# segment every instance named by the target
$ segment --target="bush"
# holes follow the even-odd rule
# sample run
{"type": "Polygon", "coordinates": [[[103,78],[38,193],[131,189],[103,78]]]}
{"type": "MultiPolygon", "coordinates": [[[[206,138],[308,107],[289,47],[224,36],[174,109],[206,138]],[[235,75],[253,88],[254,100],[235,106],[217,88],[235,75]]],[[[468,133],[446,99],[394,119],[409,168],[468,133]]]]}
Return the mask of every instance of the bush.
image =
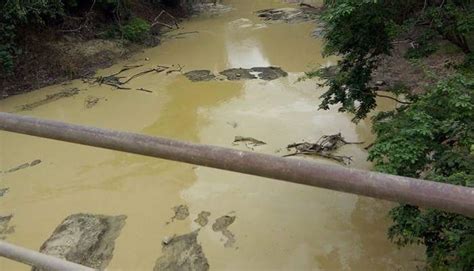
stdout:
{"type": "Polygon", "coordinates": [[[145,38],[148,37],[150,30],[150,24],[144,20],[139,18],[133,18],[125,25],[121,28],[122,33],[123,37],[124,38],[130,41],[136,42],[140,42],[144,41],[145,38]]]}
{"type": "MultiPolygon", "coordinates": [[[[430,180],[458,185],[474,187],[474,154],[472,150],[474,142],[474,79],[462,75],[457,75],[452,78],[441,81],[432,91],[422,96],[411,105],[400,108],[398,110],[379,114],[374,120],[374,130],[378,138],[370,151],[369,160],[373,161],[377,170],[388,173],[413,177],[423,177],[430,180]]],[[[390,215],[394,223],[389,230],[389,237],[392,241],[401,246],[414,243],[425,245],[428,264],[434,270],[474,270],[474,219],[460,215],[434,210],[424,210],[417,207],[406,205],[402,205],[391,210],[390,215]]]]}
{"type": "Polygon", "coordinates": [[[426,30],[416,41],[416,47],[414,48],[409,48],[409,49],[405,55],[405,58],[412,59],[418,59],[426,57],[432,54],[437,51],[438,47],[438,45],[435,40],[436,34],[434,31],[430,30],[426,30]]]}

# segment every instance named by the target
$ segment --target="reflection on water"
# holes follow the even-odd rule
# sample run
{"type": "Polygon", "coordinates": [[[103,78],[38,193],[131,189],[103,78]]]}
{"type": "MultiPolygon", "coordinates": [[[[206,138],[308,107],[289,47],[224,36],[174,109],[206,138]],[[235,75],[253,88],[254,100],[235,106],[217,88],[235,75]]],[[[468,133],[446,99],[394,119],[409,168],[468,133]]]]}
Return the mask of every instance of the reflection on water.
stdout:
{"type": "MultiPolygon", "coordinates": [[[[14,213],[11,224],[15,226],[15,233],[8,236],[7,240],[37,250],[60,222],[68,215],[81,212],[113,215],[126,214],[128,219],[116,244],[115,255],[107,270],[152,270],[155,260],[161,255],[161,240],[165,237],[189,232],[200,227],[193,221],[201,211],[210,211],[209,224],[200,230],[198,238],[213,270],[415,270],[415,257],[420,257],[419,249],[398,250],[387,241],[385,233],[389,222],[385,214],[392,204],[371,199],[250,176],[105,150],[2,132],[0,136],[0,171],[37,159],[44,161],[39,165],[1,176],[0,187],[10,187],[9,193],[0,200],[0,214],[14,213]],[[228,229],[235,236],[236,242],[232,248],[224,248],[225,238],[210,227],[216,219],[225,215],[237,216],[228,229]],[[186,203],[191,214],[187,220],[166,224],[173,215],[172,207],[186,203]]],[[[277,0],[234,0],[224,2],[233,6],[234,10],[222,16],[201,16],[183,23],[181,32],[199,32],[182,39],[168,39],[161,45],[134,56],[129,60],[97,73],[104,76],[119,71],[124,65],[141,64],[145,66],[126,72],[130,75],[159,65],[181,64],[185,70],[208,69],[215,73],[230,68],[274,65],[282,67],[290,76],[273,81],[252,80],[246,81],[214,81],[194,83],[177,73],[147,74],[130,81],[131,90],[115,90],[108,86],[89,85],[78,80],[0,101],[1,111],[16,111],[19,106],[40,101],[47,95],[73,88],[79,89],[79,93],[21,113],[51,119],[237,148],[247,147],[231,145],[235,136],[250,136],[269,143],[255,149],[259,152],[280,155],[287,144],[303,140],[317,140],[321,135],[341,132],[348,140],[372,142],[373,138],[368,120],[356,126],[350,121],[351,116],[332,111],[317,111],[318,99],[323,90],[317,89],[314,81],[295,82],[309,67],[329,63],[331,59],[323,59],[320,54],[322,41],[311,38],[312,23],[263,25],[253,12],[259,9],[289,5],[277,0]],[[98,103],[89,108],[84,104],[91,97],[99,98],[98,103]],[[150,89],[152,93],[140,92],[137,88],[150,89]]],[[[369,169],[365,151],[358,144],[341,147],[340,153],[354,157],[353,167],[369,169]]],[[[24,266],[0,258],[0,270],[29,270],[24,266]]],[[[322,163],[334,163],[319,158],[322,163]]]]}

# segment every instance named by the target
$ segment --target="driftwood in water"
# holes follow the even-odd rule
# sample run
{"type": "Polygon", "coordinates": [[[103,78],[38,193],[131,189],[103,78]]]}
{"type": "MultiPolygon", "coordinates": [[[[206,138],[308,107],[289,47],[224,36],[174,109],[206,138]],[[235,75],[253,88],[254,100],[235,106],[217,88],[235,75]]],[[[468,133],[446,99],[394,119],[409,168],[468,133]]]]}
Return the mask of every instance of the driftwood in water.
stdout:
{"type": "Polygon", "coordinates": [[[283,156],[286,157],[298,155],[315,155],[334,160],[341,163],[347,164],[351,162],[352,158],[348,156],[335,155],[331,153],[335,151],[340,147],[344,145],[351,144],[363,144],[363,142],[349,142],[344,139],[340,133],[332,135],[327,135],[323,136],[315,143],[304,142],[291,144],[287,146],[288,151],[294,149],[294,153],[283,156]]]}
{"type": "Polygon", "coordinates": [[[115,87],[115,88],[123,90],[130,90],[131,88],[123,86],[128,83],[132,80],[140,76],[153,72],[160,73],[170,68],[166,66],[157,66],[156,68],[152,68],[135,74],[131,76],[127,79],[123,81],[120,80],[126,77],[121,76],[117,76],[122,73],[131,69],[140,67],[143,65],[136,65],[134,66],[126,66],[119,71],[113,74],[106,76],[100,76],[93,78],[92,83],[104,84],[115,87]]]}
{"type": "Polygon", "coordinates": [[[251,137],[235,136],[235,138],[233,142],[233,145],[238,145],[238,143],[244,143],[244,145],[248,148],[252,150],[254,150],[253,146],[254,147],[264,145],[266,145],[266,142],[261,141],[251,137]]]}

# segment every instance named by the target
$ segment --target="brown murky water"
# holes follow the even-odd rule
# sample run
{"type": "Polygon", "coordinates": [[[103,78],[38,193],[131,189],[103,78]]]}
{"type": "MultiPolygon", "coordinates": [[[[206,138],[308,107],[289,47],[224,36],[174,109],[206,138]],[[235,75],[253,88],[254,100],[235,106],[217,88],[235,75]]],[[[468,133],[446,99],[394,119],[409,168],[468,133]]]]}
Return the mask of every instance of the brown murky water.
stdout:
{"type": "MultiPolygon", "coordinates": [[[[16,232],[7,236],[7,241],[37,250],[57,226],[68,215],[81,212],[114,215],[124,214],[129,217],[116,244],[115,255],[107,270],[152,270],[156,259],[161,255],[161,242],[165,236],[187,233],[200,227],[194,220],[202,210],[210,212],[209,224],[201,230],[198,237],[212,270],[414,270],[421,256],[419,248],[398,249],[388,241],[385,235],[389,221],[386,216],[390,203],[346,194],[200,167],[9,133],[1,132],[0,170],[5,170],[40,158],[40,165],[1,175],[0,188],[9,187],[9,193],[0,199],[0,214],[14,214],[11,224],[16,232]],[[229,227],[236,240],[232,247],[224,247],[226,239],[220,232],[213,232],[211,225],[216,219],[229,213],[238,218],[229,227]],[[182,204],[189,206],[190,217],[167,224],[174,213],[172,207],[182,204]]],[[[289,5],[276,1],[234,0],[225,2],[233,6],[234,10],[221,16],[202,16],[183,23],[181,30],[173,33],[194,32],[165,40],[161,46],[147,50],[98,74],[105,75],[118,71],[125,65],[144,64],[138,69],[127,71],[129,75],[157,65],[181,64],[185,71],[196,69],[209,69],[214,72],[233,67],[279,66],[289,73],[288,77],[272,81],[253,80],[232,82],[228,81],[191,82],[179,73],[165,74],[148,73],[128,83],[132,90],[116,90],[108,86],[89,85],[78,80],[0,101],[1,110],[50,119],[244,149],[246,146],[232,146],[235,135],[254,137],[269,143],[254,150],[274,154],[288,144],[303,140],[317,140],[321,135],[341,132],[347,140],[372,142],[369,122],[351,123],[351,116],[332,111],[317,111],[318,98],[323,90],[317,88],[314,81],[296,82],[303,72],[316,65],[323,65],[332,61],[320,56],[322,41],[309,36],[315,25],[310,23],[292,24],[264,24],[252,13],[259,9],[289,5]],[[40,101],[49,95],[73,88],[79,88],[79,94],[40,105],[29,111],[19,111],[19,106],[40,101]],[[99,98],[94,106],[86,106],[91,97],[99,98]],[[138,88],[149,89],[151,93],[134,90],[138,88]]],[[[339,152],[353,157],[352,167],[367,169],[371,166],[366,160],[367,153],[359,145],[347,145],[339,152]]],[[[0,258],[0,270],[29,270],[26,266],[0,258]]],[[[393,106],[382,102],[381,107],[393,106]]],[[[320,159],[324,164],[334,162],[320,159]]]]}

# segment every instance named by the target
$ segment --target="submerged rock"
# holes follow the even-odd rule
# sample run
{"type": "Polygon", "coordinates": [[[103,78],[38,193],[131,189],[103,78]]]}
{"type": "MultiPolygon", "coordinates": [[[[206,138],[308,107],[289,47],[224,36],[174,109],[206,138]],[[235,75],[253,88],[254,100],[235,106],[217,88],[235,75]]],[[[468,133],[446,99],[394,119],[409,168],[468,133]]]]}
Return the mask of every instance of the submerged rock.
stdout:
{"type": "Polygon", "coordinates": [[[0,188],[0,197],[4,196],[7,192],[8,192],[9,188],[0,188]]]}
{"type": "Polygon", "coordinates": [[[185,205],[181,205],[173,207],[173,211],[175,212],[174,216],[171,219],[171,221],[178,220],[185,220],[189,215],[189,211],[187,206],[185,205]]]}
{"type": "Polygon", "coordinates": [[[209,266],[208,261],[204,254],[201,245],[197,242],[198,231],[195,231],[188,234],[174,237],[165,244],[163,244],[163,248],[162,250],[163,254],[156,262],[153,271],[205,271],[209,270],[209,266]]]}
{"type": "Polygon", "coordinates": [[[284,71],[279,67],[275,67],[272,66],[268,67],[256,67],[249,69],[253,72],[256,72],[259,79],[265,80],[269,81],[277,79],[281,77],[285,77],[288,76],[288,73],[284,71]]]}
{"type": "Polygon", "coordinates": [[[212,74],[210,70],[193,70],[195,71],[191,71],[184,74],[188,79],[194,82],[205,81],[209,81],[215,79],[216,75],[212,74]]]}
{"type": "Polygon", "coordinates": [[[76,88],[72,88],[70,89],[62,90],[62,91],[52,94],[48,95],[43,99],[29,104],[23,105],[19,107],[19,110],[24,111],[31,110],[40,106],[59,100],[59,99],[71,97],[76,95],[79,94],[80,90],[76,88]]]}
{"type": "Polygon", "coordinates": [[[15,167],[8,170],[4,171],[4,173],[11,173],[20,170],[25,169],[31,167],[33,167],[41,163],[42,161],[38,159],[36,159],[29,163],[25,163],[15,167]]]}
{"type": "MultiPolygon", "coordinates": [[[[40,252],[93,268],[102,270],[106,268],[112,258],[116,239],[119,235],[121,230],[125,224],[126,216],[113,216],[82,214],[76,214],[68,217],[58,226],[50,237],[40,248],[40,252]]],[[[42,270],[34,267],[32,271],[37,271],[42,270]]]]}
{"type": "MultiPolygon", "coordinates": [[[[279,67],[269,66],[271,67],[254,67],[249,69],[243,68],[232,68],[223,71],[219,73],[228,80],[235,81],[239,80],[243,80],[260,79],[269,81],[277,79],[281,77],[285,77],[289,74],[283,70],[279,67]]],[[[184,74],[188,79],[195,82],[204,81],[209,81],[218,78],[208,70],[194,70],[196,71],[191,71],[184,74]]],[[[222,78],[219,79],[223,80],[222,78]]]]}
{"type": "MultiPolygon", "coordinates": [[[[260,79],[268,81],[274,80],[279,78],[288,76],[288,73],[281,69],[283,68],[270,66],[271,67],[254,67],[249,69],[239,68],[234,68],[225,70],[218,73],[222,76],[218,79],[225,80],[221,77],[225,77],[228,80],[232,81],[243,80],[260,79]]],[[[207,81],[213,80],[218,78],[208,70],[196,70],[194,71],[190,71],[184,74],[188,79],[194,82],[207,81]]]]}
{"type": "Polygon", "coordinates": [[[226,216],[228,215],[218,218],[212,226],[213,231],[217,232],[221,232],[227,239],[224,245],[224,247],[232,247],[236,241],[235,236],[228,228],[231,224],[233,224],[236,218],[235,216],[226,216]]]}
{"type": "Polygon", "coordinates": [[[228,69],[221,72],[219,73],[224,76],[229,80],[234,80],[253,79],[257,79],[257,77],[256,76],[252,74],[250,69],[236,68],[231,68],[233,69],[228,69]]]}
{"type": "Polygon", "coordinates": [[[207,225],[209,221],[208,220],[208,219],[211,214],[211,213],[206,211],[202,211],[202,212],[198,214],[198,218],[197,218],[193,221],[197,223],[202,227],[203,227],[207,225]]]}
{"type": "Polygon", "coordinates": [[[202,14],[216,15],[228,12],[232,10],[232,7],[218,3],[197,3],[193,5],[192,6],[192,12],[202,14]]]}
{"type": "Polygon", "coordinates": [[[302,5],[297,8],[285,8],[267,9],[261,10],[256,12],[258,17],[262,18],[263,20],[270,21],[290,23],[298,23],[310,21],[313,21],[319,18],[322,10],[321,8],[314,7],[306,5],[302,5]]]}
{"type": "Polygon", "coordinates": [[[10,234],[14,232],[15,231],[14,226],[10,226],[9,224],[11,220],[13,217],[13,215],[9,215],[5,216],[0,215],[0,240],[4,240],[8,234],[10,234]]]}

